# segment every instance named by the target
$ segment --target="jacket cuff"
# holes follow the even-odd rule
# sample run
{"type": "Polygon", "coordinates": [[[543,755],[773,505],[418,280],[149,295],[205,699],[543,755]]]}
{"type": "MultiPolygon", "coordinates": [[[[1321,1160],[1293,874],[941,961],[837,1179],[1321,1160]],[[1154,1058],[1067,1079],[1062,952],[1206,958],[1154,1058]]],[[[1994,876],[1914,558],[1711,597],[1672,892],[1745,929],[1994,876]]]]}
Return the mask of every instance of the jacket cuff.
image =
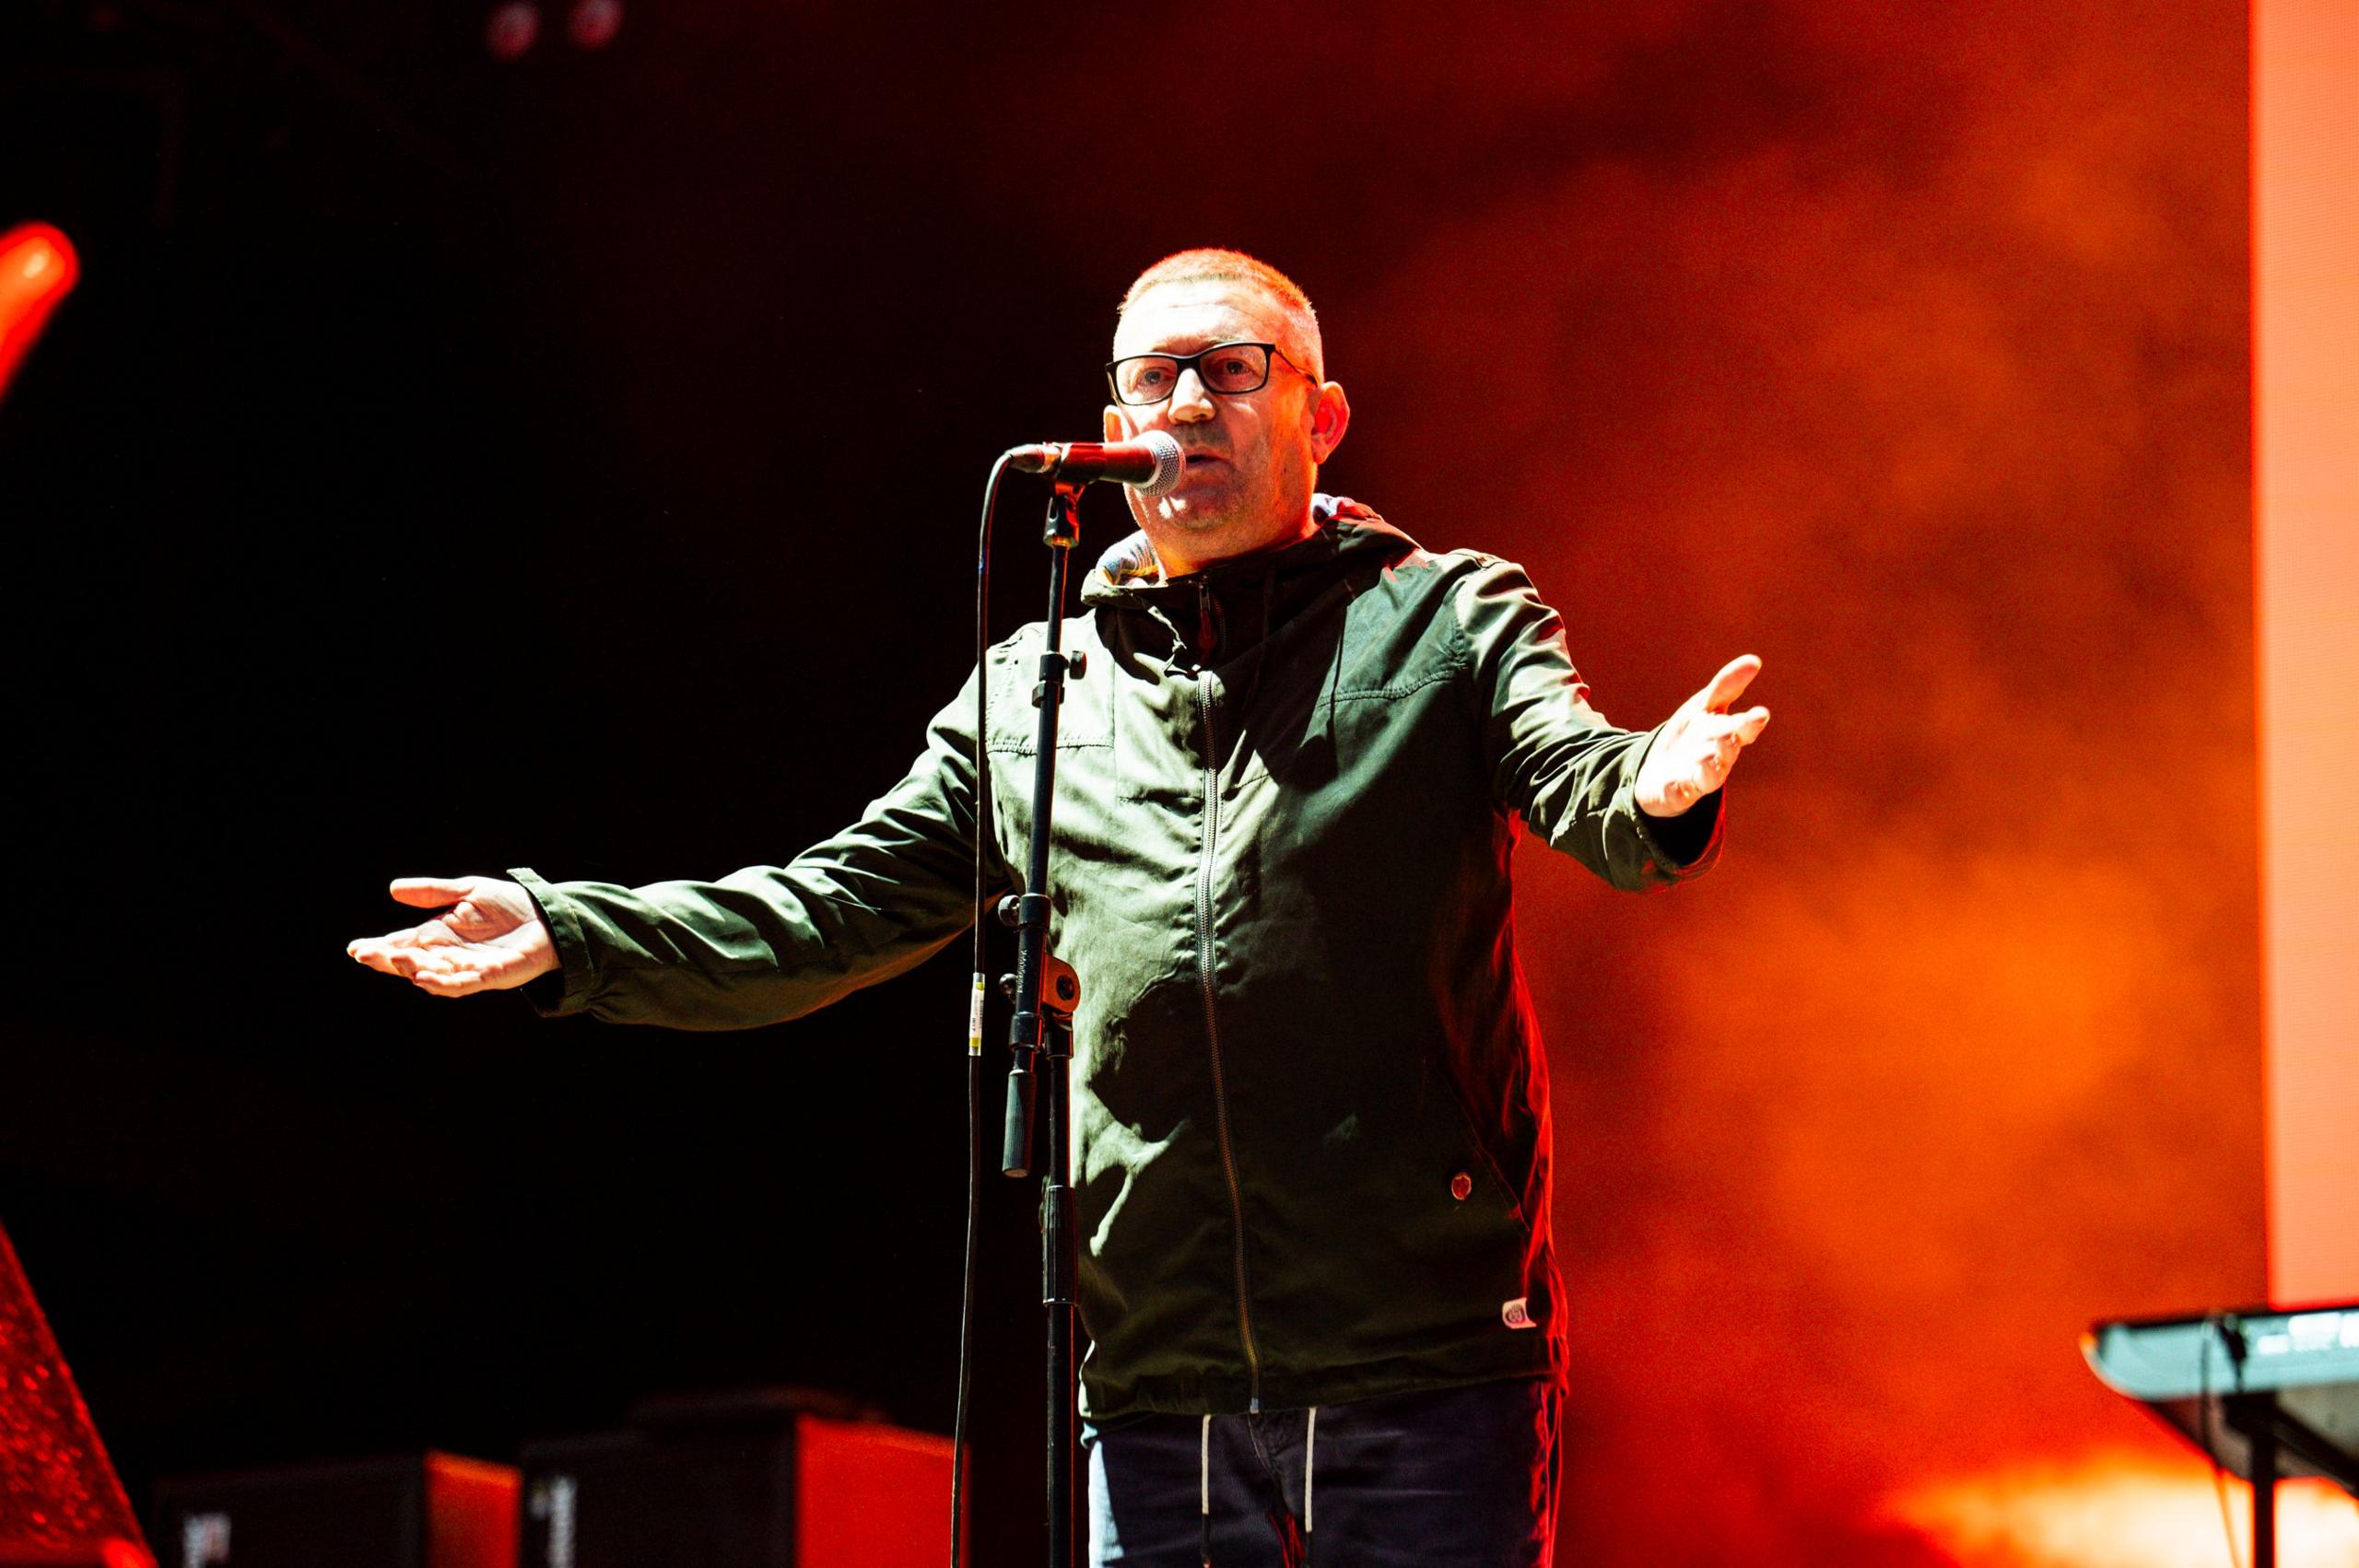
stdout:
{"type": "Polygon", "coordinates": [[[1638,808],[1637,814],[1640,837],[1649,845],[1650,855],[1673,872],[1696,871],[1717,846],[1721,832],[1723,788],[1700,798],[1687,812],[1675,818],[1656,818],[1638,808]]]}
{"type": "Polygon", "coordinates": [[[529,868],[511,868],[506,874],[524,888],[551,935],[560,963],[557,971],[536,977],[518,992],[541,1016],[555,1017],[581,1012],[588,1006],[592,985],[589,946],[576,908],[557,889],[529,868]]]}

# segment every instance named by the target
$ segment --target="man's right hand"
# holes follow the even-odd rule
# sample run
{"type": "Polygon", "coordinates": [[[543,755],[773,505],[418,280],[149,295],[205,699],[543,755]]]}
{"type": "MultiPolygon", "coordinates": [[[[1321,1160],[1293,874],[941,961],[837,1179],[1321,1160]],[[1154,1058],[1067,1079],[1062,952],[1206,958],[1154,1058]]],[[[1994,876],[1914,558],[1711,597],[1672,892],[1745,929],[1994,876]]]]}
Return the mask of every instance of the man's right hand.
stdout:
{"type": "Polygon", "coordinates": [[[347,954],[369,967],[408,979],[431,995],[452,997],[519,987],[559,965],[553,940],[533,900],[519,883],[499,879],[464,876],[456,879],[403,878],[391,883],[391,895],[402,904],[444,911],[422,924],[348,944],[347,954]]]}

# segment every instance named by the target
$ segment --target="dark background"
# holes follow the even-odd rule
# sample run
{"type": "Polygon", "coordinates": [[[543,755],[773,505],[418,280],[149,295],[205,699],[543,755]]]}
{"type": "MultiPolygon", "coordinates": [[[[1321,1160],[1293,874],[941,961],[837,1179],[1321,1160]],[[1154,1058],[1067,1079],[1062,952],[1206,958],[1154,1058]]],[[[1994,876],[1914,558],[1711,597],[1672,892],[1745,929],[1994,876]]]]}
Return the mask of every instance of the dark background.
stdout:
{"type": "MultiPolygon", "coordinates": [[[[1472,544],[1529,561],[1610,715],[1651,723],[1735,652],[1760,651],[1776,722],[1734,793],[1730,862],[1675,899],[1620,900],[1535,859],[1522,923],[1557,1082],[1560,1234],[1580,1313],[1566,1542],[1594,1563],[2000,1562],[1944,1540],[1940,1487],[2162,1451],[2075,1363],[2071,1334],[2094,1316],[2207,1306],[2260,1294],[2241,6],[1993,5],[1962,15],[1759,0],[1615,8],[1203,6],[1183,12],[645,0],[605,51],[573,49],[554,9],[529,55],[494,63],[476,4],[31,0],[0,20],[0,226],[43,218],[74,238],[83,275],[0,407],[15,827],[0,1210],[135,1498],[159,1472],[427,1445],[507,1458],[522,1437],[605,1424],[645,1394],[763,1382],[829,1386],[946,1433],[954,1375],[963,1142],[964,954],[792,1026],[718,1038],[535,1022],[511,999],[435,1002],[347,963],[343,942],[400,923],[386,880],[508,867],[628,883],[780,859],[832,830],[899,772],[968,662],[973,514],[992,456],[1013,441],[1094,436],[1114,300],[1156,255],[1205,242],[1263,253],[1310,289],[1356,424],[1326,477],[1436,548],[1472,544]]],[[[1031,1191],[989,1186],[975,1522],[985,1561],[1021,1560],[1035,1511],[1031,1191]]],[[[1001,632],[1037,602],[1027,491],[1000,537],[1001,632]]],[[[1119,501],[1092,497],[1090,545],[1123,531],[1119,501]]]]}

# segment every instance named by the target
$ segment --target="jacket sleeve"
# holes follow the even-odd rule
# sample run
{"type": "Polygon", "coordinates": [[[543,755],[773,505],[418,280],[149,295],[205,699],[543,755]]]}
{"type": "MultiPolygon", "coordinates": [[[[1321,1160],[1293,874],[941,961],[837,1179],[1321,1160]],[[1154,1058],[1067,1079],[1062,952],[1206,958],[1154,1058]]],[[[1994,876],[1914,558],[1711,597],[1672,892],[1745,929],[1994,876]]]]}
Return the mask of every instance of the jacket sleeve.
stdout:
{"type": "Polygon", "coordinates": [[[859,823],[780,866],[757,866],[710,882],[668,882],[635,888],[595,883],[550,883],[524,868],[511,872],[534,898],[556,940],[561,969],[527,988],[527,998],[546,1015],[585,1012],[608,1021],[702,1030],[750,1027],[799,1016],[915,965],[970,926],[972,917],[974,811],[973,675],[958,696],[930,723],[925,749],[901,780],[869,806],[859,823]]]}
{"type": "Polygon", "coordinates": [[[1635,802],[1635,784],[1643,757],[1659,732],[1615,729],[1588,703],[1588,691],[1569,658],[1561,617],[1541,601],[1521,567],[1486,558],[1455,586],[1453,605],[1467,649],[1494,803],[1516,814],[1541,837],[1619,888],[1636,890],[1672,883],[1704,871],[1718,856],[1722,797],[1716,790],[1676,819],[1649,818],[1635,802]]]}

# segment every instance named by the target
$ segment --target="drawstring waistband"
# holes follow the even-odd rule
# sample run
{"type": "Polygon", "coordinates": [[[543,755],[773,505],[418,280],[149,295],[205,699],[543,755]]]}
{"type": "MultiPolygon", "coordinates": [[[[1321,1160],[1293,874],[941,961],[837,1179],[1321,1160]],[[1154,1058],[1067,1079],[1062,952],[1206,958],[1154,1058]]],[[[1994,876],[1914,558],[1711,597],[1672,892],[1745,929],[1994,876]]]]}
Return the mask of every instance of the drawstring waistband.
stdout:
{"type": "MultiPolygon", "coordinates": [[[[1306,1425],[1302,1523],[1303,1568],[1309,1568],[1315,1527],[1314,1490],[1317,1407],[1313,1406],[1308,1411],[1306,1425]]],[[[1209,1454],[1213,1418],[1209,1412],[1203,1417],[1200,1432],[1200,1560],[1204,1568],[1212,1568],[1212,1542],[1213,1524],[1210,1510],[1209,1454]]]]}

